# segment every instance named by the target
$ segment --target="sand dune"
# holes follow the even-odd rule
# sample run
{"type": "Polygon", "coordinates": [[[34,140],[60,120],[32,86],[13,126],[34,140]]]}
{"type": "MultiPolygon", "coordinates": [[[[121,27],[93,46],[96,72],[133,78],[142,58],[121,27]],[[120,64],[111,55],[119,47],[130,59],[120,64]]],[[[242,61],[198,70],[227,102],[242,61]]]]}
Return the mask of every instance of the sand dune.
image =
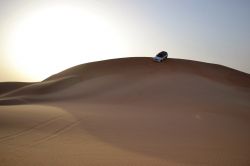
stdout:
{"type": "Polygon", "coordinates": [[[0,82],[0,95],[2,95],[9,92],[20,88],[31,84],[33,83],[19,82],[0,82]]]}
{"type": "MultiPolygon", "coordinates": [[[[72,86],[77,83],[81,81],[81,79],[76,76],[66,76],[68,77],[64,77],[52,80],[30,84],[23,86],[19,88],[15,88],[15,89],[8,92],[3,93],[0,97],[0,105],[19,104],[24,104],[29,103],[33,100],[37,98],[37,96],[42,96],[57,92],[72,86]]],[[[17,83],[12,83],[15,84],[17,83]]]]}
{"type": "MultiPolygon", "coordinates": [[[[0,164],[5,165],[120,165],[155,165],[192,166],[196,165],[215,166],[224,166],[233,165],[246,166],[250,165],[250,75],[245,73],[219,65],[176,59],[170,59],[163,63],[155,63],[149,58],[124,58],[84,64],[68,69],[50,77],[41,82],[22,86],[5,91],[0,98],[0,128],[0,164]]],[[[8,83],[2,83],[1,88],[8,87],[8,83]]]]}

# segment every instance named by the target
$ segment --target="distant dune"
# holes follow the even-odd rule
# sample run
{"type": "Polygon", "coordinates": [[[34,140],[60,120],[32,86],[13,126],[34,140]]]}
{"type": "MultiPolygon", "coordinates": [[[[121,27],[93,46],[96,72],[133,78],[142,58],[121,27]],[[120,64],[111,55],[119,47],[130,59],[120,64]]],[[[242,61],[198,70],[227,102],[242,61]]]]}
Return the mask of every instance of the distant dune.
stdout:
{"type": "Polygon", "coordinates": [[[0,82],[0,95],[7,93],[20,88],[31,84],[33,83],[19,82],[0,82]]]}
{"type": "Polygon", "coordinates": [[[187,60],[175,59],[169,59],[163,63],[153,62],[151,58],[123,58],[83,64],[63,71],[48,78],[41,82],[33,83],[0,83],[0,124],[0,162],[4,165],[105,165],[140,165],[203,166],[226,166],[230,165],[245,166],[250,166],[250,75],[224,66],[187,60]]]}

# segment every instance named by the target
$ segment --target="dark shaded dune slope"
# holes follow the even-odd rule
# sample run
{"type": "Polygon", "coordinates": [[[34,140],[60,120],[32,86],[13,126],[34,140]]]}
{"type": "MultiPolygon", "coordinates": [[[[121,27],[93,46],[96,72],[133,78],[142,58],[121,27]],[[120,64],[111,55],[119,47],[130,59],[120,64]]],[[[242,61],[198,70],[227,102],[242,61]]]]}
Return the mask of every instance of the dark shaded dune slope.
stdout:
{"type": "Polygon", "coordinates": [[[9,92],[20,88],[25,86],[33,84],[34,83],[19,82],[0,82],[0,95],[5,94],[3,93],[7,93],[9,92]]]}
{"type": "Polygon", "coordinates": [[[58,78],[58,79],[30,84],[28,84],[25,86],[15,89],[5,93],[0,96],[0,105],[25,104],[31,103],[33,101],[40,101],[34,99],[36,98],[47,94],[48,95],[62,90],[72,86],[81,81],[81,79],[77,77],[71,76],[68,77],[58,78]]]}
{"type": "Polygon", "coordinates": [[[60,90],[64,89],[73,85],[80,81],[80,78],[73,76],[67,76],[69,77],[64,77],[53,80],[50,80],[42,82],[35,83],[28,85],[22,87],[5,94],[4,96],[8,96],[9,97],[14,96],[33,95],[41,95],[56,92],[60,90]]]}

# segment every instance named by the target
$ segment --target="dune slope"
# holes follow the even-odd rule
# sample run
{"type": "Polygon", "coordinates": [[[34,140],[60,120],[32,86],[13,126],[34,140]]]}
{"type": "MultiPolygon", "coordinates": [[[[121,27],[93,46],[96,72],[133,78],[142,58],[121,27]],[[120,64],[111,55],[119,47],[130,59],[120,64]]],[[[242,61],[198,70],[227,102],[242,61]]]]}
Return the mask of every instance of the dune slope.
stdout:
{"type": "Polygon", "coordinates": [[[0,106],[0,161],[6,165],[150,165],[193,166],[199,165],[212,166],[222,166],[233,165],[246,166],[250,165],[250,75],[239,71],[218,65],[185,60],[171,59],[163,63],[155,63],[149,58],[125,58],[97,62],[81,65],[68,69],[50,77],[41,82],[22,87],[3,94],[0,98],[0,104],[5,106],[0,106]]]}
{"type": "Polygon", "coordinates": [[[0,95],[2,95],[9,92],[20,88],[31,84],[33,83],[19,82],[0,82],[0,95]]]}

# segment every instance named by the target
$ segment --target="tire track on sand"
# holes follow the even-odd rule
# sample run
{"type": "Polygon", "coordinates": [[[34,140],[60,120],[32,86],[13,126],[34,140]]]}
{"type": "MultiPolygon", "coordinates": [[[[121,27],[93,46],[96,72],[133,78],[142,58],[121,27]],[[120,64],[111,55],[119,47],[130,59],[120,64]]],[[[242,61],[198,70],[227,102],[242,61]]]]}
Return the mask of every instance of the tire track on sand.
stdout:
{"type": "Polygon", "coordinates": [[[33,144],[30,146],[35,146],[40,144],[43,143],[44,143],[58,136],[68,130],[76,126],[80,123],[80,120],[76,120],[78,121],[75,121],[66,125],[65,126],[54,131],[51,135],[44,137],[39,140],[38,140],[33,144]]]}
{"type": "Polygon", "coordinates": [[[16,133],[9,135],[1,137],[0,138],[0,143],[3,142],[11,140],[16,138],[17,137],[25,135],[30,133],[36,129],[38,129],[42,127],[46,126],[61,118],[63,116],[56,116],[58,117],[54,117],[49,119],[36,124],[37,125],[35,125],[31,127],[16,133]]]}

